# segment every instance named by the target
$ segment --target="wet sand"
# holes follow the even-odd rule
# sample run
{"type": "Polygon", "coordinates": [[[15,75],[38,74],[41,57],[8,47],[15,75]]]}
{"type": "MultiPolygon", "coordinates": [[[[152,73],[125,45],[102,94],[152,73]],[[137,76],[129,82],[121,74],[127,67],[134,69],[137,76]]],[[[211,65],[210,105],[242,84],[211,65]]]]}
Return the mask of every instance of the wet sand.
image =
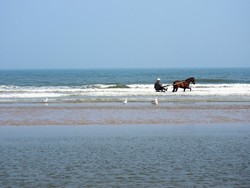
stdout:
{"type": "Polygon", "coordinates": [[[113,125],[156,124],[166,125],[191,124],[202,124],[225,123],[250,123],[250,103],[240,103],[234,102],[230,103],[203,103],[199,102],[195,103],[173,103],[168,102],[164,103],[161,103],[157,106],[146,103],[130,103],[126,105],[119,103],[78,103],[44,104],[40,103],[32,104],[0,104],[0,126],[13,125],[19,126],[36,125],[113,125]]]}

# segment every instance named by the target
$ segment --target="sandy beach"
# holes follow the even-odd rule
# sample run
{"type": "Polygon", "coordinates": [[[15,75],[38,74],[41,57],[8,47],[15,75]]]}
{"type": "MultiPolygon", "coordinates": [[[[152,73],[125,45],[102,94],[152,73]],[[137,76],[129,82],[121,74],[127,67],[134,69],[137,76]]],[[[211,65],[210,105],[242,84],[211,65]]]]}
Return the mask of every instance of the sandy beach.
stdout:
{"type": "Polygon", "coordinates": [[[144,124],[161,124],[165,125],[172,124],[200,124],[223,123],[250,123],[250,103],[236,103],[162,103],[156,106],[146,103],[130,103],[126,105],[118,103],[73,103],[51,104],[0,104],[0,126],[13,125],[20,126],[21,125],[121,125],[144,124]]]}

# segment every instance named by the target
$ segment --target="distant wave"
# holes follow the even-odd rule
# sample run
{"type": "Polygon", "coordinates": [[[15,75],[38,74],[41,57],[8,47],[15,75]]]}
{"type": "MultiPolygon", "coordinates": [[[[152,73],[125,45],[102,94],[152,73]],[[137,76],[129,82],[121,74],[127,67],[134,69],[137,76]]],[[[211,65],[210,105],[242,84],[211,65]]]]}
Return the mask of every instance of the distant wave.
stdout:
{"type": "Polygon", "coordinates": [[[116,89],[121,88],[128,88],[130,87],[124,84],[116,84],[108,87],[109,88],[115,88],[113,89],[118,88],[116,89]]]}
{"type": "Polygon", "coordinates": [[[197,84],[198,83],[202,83],[202,84],[206,83],[210,84],[217,83],[219,84],[224,83],[232,84],[237,83],[250,83],[250,81],[246,80],[241,80],[225,79],[221,79],[215,78],[217,79],[196,79],[197,84]]]}
{"type": "Polygon", "coordinates": [[[47,86],[84,87],[95,87],[98,83],[101,84],[113,85],[113,87],[122,88],[129,84],[153,84],[156,78],[160,77],[163,84],[171,84],[175,80],[184,80],[189,77],[194,76],[197,84],[220,84],[245,83],[250,84],[250,68],[243,68],[238,69],[120,69],[92,70],[8,70],[0,70],[0,85],[27,86],[45,87],[47,86]]]}

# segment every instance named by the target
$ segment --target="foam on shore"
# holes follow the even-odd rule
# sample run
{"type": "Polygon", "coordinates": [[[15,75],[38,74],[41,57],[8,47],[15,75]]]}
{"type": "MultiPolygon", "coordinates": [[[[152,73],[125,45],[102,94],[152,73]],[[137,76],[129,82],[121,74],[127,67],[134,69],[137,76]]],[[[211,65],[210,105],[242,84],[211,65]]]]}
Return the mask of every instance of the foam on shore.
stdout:
{"type": "Polygon", "coordinates": [[[110,102],[116,102],[127,98],[131,102],[141,102],[151,100],[152,98],[159,97],[163,101],[170,101],[174,102],[183,101],[194,101],[199,102],[210,101],[214,102],[223,101],[235,101],[250,102],[250,84],[201,84],[191,85],[192,91],[188,89],[184,93],[182,88],[179,88],[178,92],[172,93],[172,86],[169,86],[168,91],[164,93],[155,92],[152,84],[136,84],[117,87],[117,85],[111,85],[95,84],[97,85],[77,86],[72,87],[64,86],[48,86],[44,87],[28,86],[6,86],[4,85],[0,86],[0,103],[9,102],[40,102],[44,98],[50,98],[50,102],[103,102],[107,101],[110,102]]]}

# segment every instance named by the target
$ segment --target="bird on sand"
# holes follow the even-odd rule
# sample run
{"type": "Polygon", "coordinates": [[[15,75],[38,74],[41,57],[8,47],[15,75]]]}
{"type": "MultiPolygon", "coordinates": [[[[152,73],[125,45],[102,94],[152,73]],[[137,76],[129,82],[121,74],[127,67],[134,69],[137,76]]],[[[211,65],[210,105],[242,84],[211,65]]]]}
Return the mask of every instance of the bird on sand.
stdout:
{"type": "Polygon", "coordinates": [[[155,98],[152,102],[151,100],[151,104],[155,105],[159,105],[157,104],[159,103],[157,98],[155,98]]]}
{"type": "Polygon", "coordinates": [[[44,98],[46,99],[42,100],[42,102],[47,103],[48,102],[48,98],[44,98]]]}
{"type": "Polygon", "coordinates": [[[128,102],[126,98],[123,102],[123,104],[128,104],[126,103],[128,102]]]}

